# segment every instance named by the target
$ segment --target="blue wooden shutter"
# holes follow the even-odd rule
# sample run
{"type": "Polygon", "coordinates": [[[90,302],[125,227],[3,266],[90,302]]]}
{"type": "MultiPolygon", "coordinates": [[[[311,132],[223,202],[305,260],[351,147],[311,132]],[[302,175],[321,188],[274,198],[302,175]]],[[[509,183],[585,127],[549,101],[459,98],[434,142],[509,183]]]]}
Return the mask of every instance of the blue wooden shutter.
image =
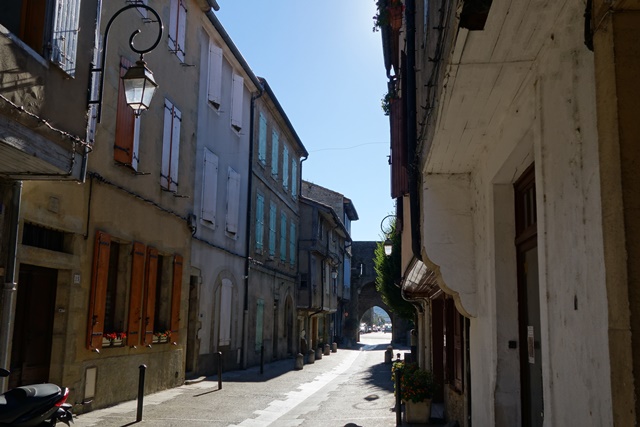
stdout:
{"type": "Polygon", "coordinates": [[[291,194],[293,198],[297,198],[297,166],[296,159],[292,157],[291,170],[291,194]]]}
{"type": "Polygon", "coordinates": [[[277,131],[273,131],[272,136],[272,145],[271,172],[273,177],[277,177],[278,173],[278,166],[279,148],[278,143],[279,139],[277,131]]]}
{"type": "Polygon", "coordinates": [[[259,136],[258,141],[259,139],[258,152],[258,159],[263,165],[266,164],[266,149],[267,127],[267,122],[265,117],[263,113],[260,113],[259,126],[259,136]]]}
{"type": "Polygon", "coordinates": [[[276,250],[276,234],[277,218],[276,214],[277,210],[275,203],[271,201],[270,205],[269,232],[269,256],[274,257],[276,250]]]}
{"type": "Polygon", "coordinates": [[[288,188],[288,180],[289,176],[288,171],[289,159],[288,152],[288,148],[283,144],[283,162],[282,171],[283,187],[286,191],[288,188]]]}
{"type": "Polygon", "coordinates": [[[290,252],[289,257],[291,266],[295,266],[296,256],[296,224],[292,221],[291,220],[290,227],[290,232],[289,236],[290,246],[289,250],[290,252]]]}
{"type": "Polygon", "coordinates": [[[283,211],[281,214],[280,238],[280,258],[282,261],[286,261],[287,245],[287,216],[283,211]]]}
{"type": "Polygon", "coordinates": [[[238,231],[239,203],[240,195],[240,174],[239,174],[231,168],[228,169],[227,194],[227,206],[226,229],[228,233],[236,234],[238,231]]]}
{"type": "Polygon", "coordinates": [[[51,46],[50,58],[51,62],[59,66],[61,69],[72,77],[75,77],[76,65],[76,59],[79,25],[80,10],[81,0],[57,0],[55,3],[55,10],[53,18],[51,46]]]}
{"type": "Polygon", "coordinates": [[[255,231],[256,235],[255,238],[256,248],[255,246],[256,251],[261,253],[263,249],[264,222],[264,196],[260,194],[257,194],[256,211],[256,218],[255,231]]]}

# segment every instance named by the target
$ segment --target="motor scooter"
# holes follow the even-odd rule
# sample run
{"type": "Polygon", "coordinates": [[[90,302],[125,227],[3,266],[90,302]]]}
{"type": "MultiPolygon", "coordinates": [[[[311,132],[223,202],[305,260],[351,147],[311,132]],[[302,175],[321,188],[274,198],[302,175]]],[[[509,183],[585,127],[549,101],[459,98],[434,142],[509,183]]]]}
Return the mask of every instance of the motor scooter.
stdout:
{"type": "MultiPolygon", "coordinates": [[[[0,426],[26,427],[31,426],[55,426],[58,421],[62,422],[68,426],[73,422],[73,416],[71,410],[72,404],[65,403],[69,393],[69,389],[65,387],[61,389],[58,385],[47,383],[42,383],[23,386],[12,389],[0,395],[0,426]]],[[[0,377],[8,377],[10,373],[8,370],[0,368],[0,377]]]]}

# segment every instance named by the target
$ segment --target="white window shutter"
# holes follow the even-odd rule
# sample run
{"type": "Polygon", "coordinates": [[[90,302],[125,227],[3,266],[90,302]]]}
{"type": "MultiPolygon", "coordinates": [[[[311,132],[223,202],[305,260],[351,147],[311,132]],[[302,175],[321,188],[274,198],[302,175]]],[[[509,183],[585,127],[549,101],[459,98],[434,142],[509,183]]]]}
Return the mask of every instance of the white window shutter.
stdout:
{"type": "Polygon", "coordinates": [[[218,165],[218,157],[211,151],[205,148],[204,151],[204,162],[203,183],[202,206],[201,218],[205,221],[209,222],[215,226],[215,213],[217,201],[217,187],[218,165]]]}
{"type": "Polygon", "coordinates": [[[170,172],[171,184],[170,191],[177,191],[178,181],[179,152],[180,146],[180,135],[181,117],[181,113],[174,105],[173,112],[173,125],[171,147],[170,172]]]}
{"type": "Polygon", "coordinates": [[[185,46],[186,24],[186,20],[187,10],[183,0],[179,0],[178,17],[177,43],[177,51],[176,53],[181,62],[184,62],[185,58],[185,46]]]}
{"type": "Polygon", "coordinates": [[[170,51],[176,53],[178,50],[178,37],[177,33],[178,27],[178,13],[180,0],[169,0],[170,6],[170,19],[168,27],[168,46],[170,51]]]}
{"type": "Polygon", "coordinates": [[[243,95],[244,81],[242,77],[236,74],[233,74],[233,85],[232,108],[231,123],[234,128],[238,131],[242,128],[243,124],[243,95]]]}
{"type": "Polygon", "coordinates": [[[221,103],[221,86],[222,62],[223,56],[222,49],[215,45],[210,39],[209,44],[209,64],[208,87],[208,101],[218,108],[221,103]]]}
{"type": "Polygon", "coordinates": [[[57,0],[55,3],[55,10],[53,20],[50,59],[52,63],[56,64],[66,73],[73,77],[75,76],[78,33],[81,0],[57,0]]]}
{"type": "Polygon", "coordinates": [[[231,322],[232,300],[233,287],[232,282],[228,279],[223,279],[221,287],[220,300],[220,324],[219,345],[222,346],[229,345],[231,337],[231,322]]]}
{"type": "Polygon", "coordinates": [[[227,193],[227,206],[226,229],[227,232],[234,234],[238,232],[239,201],[240,197],[240,175],[231,168],[228,170],[227,193]]]}
{"type": "Polygon", "coordinates": [[[169,101],[165,99],[164,119],[163,130],[162,160],[161,169],[161,186],[168,190],[169,188],[169,180],[170,172],[169,168],[171,156],[171,137],[173,129],[173,104],[169,101]]]}

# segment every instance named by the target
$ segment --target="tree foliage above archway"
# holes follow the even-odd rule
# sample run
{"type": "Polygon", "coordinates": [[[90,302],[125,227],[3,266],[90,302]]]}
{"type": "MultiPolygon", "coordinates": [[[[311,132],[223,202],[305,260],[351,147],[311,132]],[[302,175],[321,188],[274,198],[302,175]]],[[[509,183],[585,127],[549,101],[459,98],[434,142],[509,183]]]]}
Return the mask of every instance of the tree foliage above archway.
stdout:
{"type": "Polygon", "coordinates": [[[401,290],[398,283],[401,276],[401,237],[399,233],[396,234],[395,223],[393,223],[389,234],[393,249],[391,255],[387,256],[384,250],[384,242],[378,242],[374,255],[374,263],[376,274],[376,288],[383,301],[393,313],[402,318],[408,320],[414,320],[415,310],[414,306],[403,298],[401,294],[401,290]]]}

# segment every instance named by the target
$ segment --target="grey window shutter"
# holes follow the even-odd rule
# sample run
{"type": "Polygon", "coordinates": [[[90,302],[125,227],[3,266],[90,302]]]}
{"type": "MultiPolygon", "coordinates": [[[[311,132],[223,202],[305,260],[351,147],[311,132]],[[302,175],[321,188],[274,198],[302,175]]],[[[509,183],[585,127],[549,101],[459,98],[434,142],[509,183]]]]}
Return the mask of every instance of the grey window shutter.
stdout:
{"type": "Polygon", "coordinates": [[[76,65],[76,57],[79,26],[79,21],[81,0],[57,0],[55,3],[55,10],[53,18],[53,27],[51,45],[51,61],[72,77],[75,77],[76,65]]]}

